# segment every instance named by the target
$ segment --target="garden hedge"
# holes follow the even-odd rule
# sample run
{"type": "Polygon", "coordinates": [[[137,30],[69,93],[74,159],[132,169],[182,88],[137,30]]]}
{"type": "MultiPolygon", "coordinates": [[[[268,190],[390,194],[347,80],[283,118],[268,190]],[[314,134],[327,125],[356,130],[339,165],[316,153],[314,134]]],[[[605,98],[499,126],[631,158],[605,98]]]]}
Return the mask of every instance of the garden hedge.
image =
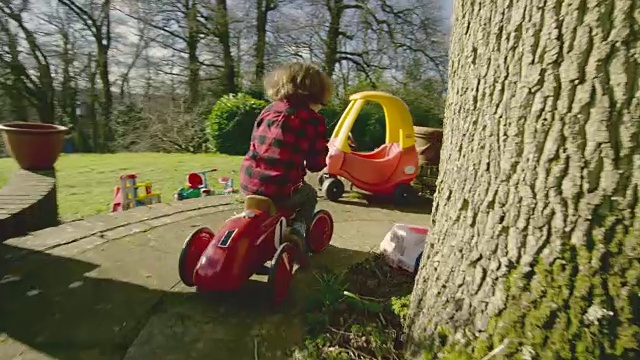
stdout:
{"type": "Polygon", "coordinates": [[[232,155],[245,155],[249,146],[252,131],[255,120],[267,103],[266,101],[256,99],[246,94],[240,93],[226,95],[219,99],[213,107],[209,117],[207,129],[212,145],[217,152],[232,155]]]}

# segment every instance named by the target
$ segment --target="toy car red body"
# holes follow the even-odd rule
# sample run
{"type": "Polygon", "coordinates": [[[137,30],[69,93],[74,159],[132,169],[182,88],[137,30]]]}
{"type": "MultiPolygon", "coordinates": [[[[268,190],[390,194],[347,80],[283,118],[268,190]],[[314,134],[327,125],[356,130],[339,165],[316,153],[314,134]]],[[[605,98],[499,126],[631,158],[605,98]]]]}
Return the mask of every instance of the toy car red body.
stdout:
{"type": "Polygon", "coordinates": [[[304,261],[303,251],[314,253],[322,251],[329,245],[333,232],[333,219],[328,211],[320,210],[315,213],[313,222],[309,225],[305,241],[306,250],[302,249],[295,242],[284,242],[283,236],[288,222],[293,215],[292,211],[276,209],[273,203],[267,198],[253,195],[246,198],[244,212],[226,220],[216,234],[207,227],[196,229],[186,240],[179,258],[179,272],[182,282],[188,286],[195,286],[200,291],[229,291],[238,289],[253,275],[259,272],[269,260],[268,280],[272,293],[272,302],[276,305],[284,300],[292,278],[295,264],[304,261]]]}

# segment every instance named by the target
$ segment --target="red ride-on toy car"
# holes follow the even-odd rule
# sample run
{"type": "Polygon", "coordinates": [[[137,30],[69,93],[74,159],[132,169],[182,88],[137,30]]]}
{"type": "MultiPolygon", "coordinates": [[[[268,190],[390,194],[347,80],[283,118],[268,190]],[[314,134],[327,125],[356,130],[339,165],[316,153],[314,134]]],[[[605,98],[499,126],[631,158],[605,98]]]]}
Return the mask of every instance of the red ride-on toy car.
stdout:
{"type": "Polygon", "coordinates": [[[333,234],[333,218],[327,210],[320,210],[315,213],[313,221],[309,224],[305,244],[299,244],[294,241],[287,241],[285,234],[288,222],[292,219],[294,212],[276,208],[272,201],[265,197],[251,195],[246,198],[244,211],[226,220],[217,233],[206,227],[200,228],[191,233],[185,242],[179,260],[179,275],[184,284],[191,287],[195,286],[200,291],[230,291],[238,289],[254,274],[260,274],[266,263],[270,261],[268,268],[268,281],[271,291],[271,298],[274,305],[280,304],[286,296],[294,271],[294,264],[304,262],[307,257],[304,252],[317,253],[326,249],[330,242],[333,234]]]}

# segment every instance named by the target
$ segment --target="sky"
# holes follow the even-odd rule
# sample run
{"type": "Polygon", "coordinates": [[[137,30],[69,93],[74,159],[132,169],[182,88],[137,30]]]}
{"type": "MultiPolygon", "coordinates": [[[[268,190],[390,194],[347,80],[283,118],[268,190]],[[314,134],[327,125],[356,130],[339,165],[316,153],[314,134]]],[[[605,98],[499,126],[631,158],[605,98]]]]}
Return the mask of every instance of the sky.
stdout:
{"type": "MultiPolygon", "coordinates": [[[[453,0],[437,0],[439,9],[446,28],[445,31],[449,30],[452,24],[451,24],[453,8],[453,0]]],[[[137,40],[136,30],[135,32],[128,26],[119,26],[115,23],[114,30],[119,36],[128,39],[133,45],[137,40]]],[[[114,56],[125,63],[128,63],[131,59],[132,55],[130,49],[116,49],[117,45],[113,50],[114,56]]],[[[37,0],[33,2],[39,6],[50,6],[55,3],[56,0],[37,0]]],[[[141,78],[142,74],[135,74],[141,70],[136,68],[131,75],[134,79],[141,78]]],[[[124,66],[117,61],[115,61],[111,64],[117,67],[124,66]]],[[[156,50],[154,53],[163,51],[156,50]]]]}

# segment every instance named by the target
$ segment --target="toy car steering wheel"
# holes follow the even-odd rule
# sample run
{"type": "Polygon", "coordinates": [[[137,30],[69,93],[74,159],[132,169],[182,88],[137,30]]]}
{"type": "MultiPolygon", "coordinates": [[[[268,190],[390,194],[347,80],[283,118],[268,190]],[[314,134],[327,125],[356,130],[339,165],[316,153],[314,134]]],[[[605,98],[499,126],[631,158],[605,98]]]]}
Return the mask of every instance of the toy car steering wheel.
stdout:
{"type": "Polygon", "coordinates": [[[354,151],[357,149],[357,145],[355,141],[351,132],[350,131],[348,138],[348,145],[351,150],[354,151]]]}

